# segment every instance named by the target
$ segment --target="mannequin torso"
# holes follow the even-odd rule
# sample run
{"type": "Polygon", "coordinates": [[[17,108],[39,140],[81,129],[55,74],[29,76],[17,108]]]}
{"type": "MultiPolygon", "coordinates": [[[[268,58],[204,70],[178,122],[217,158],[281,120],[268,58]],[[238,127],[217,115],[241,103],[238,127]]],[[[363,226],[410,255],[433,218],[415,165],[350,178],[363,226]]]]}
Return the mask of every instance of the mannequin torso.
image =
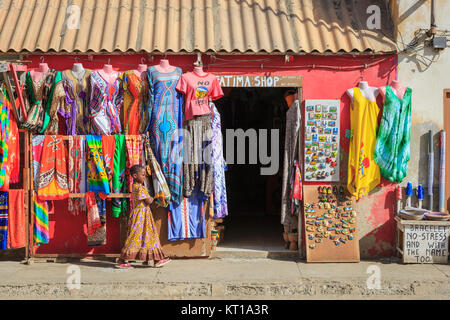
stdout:
{"type": "MultiPolygon", "coordinates": [[[[377,102],[376,101],[376,99],[379,93],[379,89],[375,87],[370,87],[366,81],[361,81],[358,85],[358,87],[365,98],[369,100],[377,102]]],[[[354,89],[352,88],[346,91],[353,103],[354,95],[354,89]]]]}
{"type": "MultiPolygon", "coordinates": [[[[399,99],[403,99],[407,89],[405,86],[401,85],[399,81],[395,80],[393,81],[392,81],[390,85],[394,93],[399,99]]],[[[380,88],[380,95],[381,93],[383,100],[383,104],[385,99],[387,87],[385,86],[384,86],[380,88]]]]}
{"type": "Polygon", "coordinates": [[[176,67],[170,65],[168,60],[164,59],[162,59],[159,65],[156,65],[154,66],[157,71],[159,72],[166,73],[170,73],[176,70],[176,67]]]}
{"type": "Polygon", "coordinates": [[[106,64],[105,64],[102,70],[99,70],[99,74],[110,84],[112,84],[116,81],[118,77],[118,73],[114,71],[112,65],[106,64]]]}
{"type": "Polygon", "coordinates": [[[34,81],[37,82],[41,80],[44,74],[48,72],[49,70],[47,63],[40,63],[39,68],[35,70],[31,70],[30,73],[31,76],[34,81]]]}
{"type": "Polygon", "coordinates": [[[201,77],[205,76],[208,74],[204,72],[202,67],[200,66],[196,66],[193,71],[195,74],[201,77]]]}
{"type": "Polygon", "coordinates": [[[75,63],[71,71],[74,77],[75,76],[80,82],[84,76],[86,72],[86,71],[82,64],[80,63],[75,63]]]}
{"type": "Polygon", "coordinates": [[[134,73],[139,77],[142,77],[142,74],[147,71],[148,66],[144,64],[139,64],[137,69],[135,71],[134,69],[134,73]]]}

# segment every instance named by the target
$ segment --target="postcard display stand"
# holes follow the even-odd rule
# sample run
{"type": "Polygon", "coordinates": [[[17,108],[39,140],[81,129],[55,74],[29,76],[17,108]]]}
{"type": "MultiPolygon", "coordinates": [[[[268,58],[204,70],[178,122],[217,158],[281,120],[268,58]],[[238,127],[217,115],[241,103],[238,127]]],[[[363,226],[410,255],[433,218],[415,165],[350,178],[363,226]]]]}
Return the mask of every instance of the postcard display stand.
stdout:
{"type": "Polygon", "coordinates": [[[340,177],[340,157],[339,153],[340,141],[340,100],[305,100],[305,118],[304,167],[304,180],[318,182],[338,182],[340,177]]]}
{"type": "Polygon", "coordinates": [[[357,216],[354,198],[348,195],[345,185],[333,184],[325,185],[304,185],[304,229],[306,241],[306,254],[307,262],[359,262],[360,259],[357,220],[357,216]]]}

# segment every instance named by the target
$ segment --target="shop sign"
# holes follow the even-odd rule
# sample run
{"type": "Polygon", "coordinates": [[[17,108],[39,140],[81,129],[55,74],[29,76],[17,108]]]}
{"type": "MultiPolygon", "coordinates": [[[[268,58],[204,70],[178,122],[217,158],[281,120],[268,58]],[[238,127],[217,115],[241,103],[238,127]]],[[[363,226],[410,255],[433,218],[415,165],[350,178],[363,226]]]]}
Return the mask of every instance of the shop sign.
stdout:
{"type": "Polygon", "coordinates": [[[302,87],[302,78],[299,76],[286,76],[278,75],[280,76],[252,75],[216,75],[222,87],[302,87]]]}
{"type": "Polygon", "coordinates": [[[403,259],[404,263],[442,263],[446,264],[448,259],[448,235],[450,226],[440,225],[426,225],[413,224],[409,225],[405,225],[404,234],[403,259]]]}

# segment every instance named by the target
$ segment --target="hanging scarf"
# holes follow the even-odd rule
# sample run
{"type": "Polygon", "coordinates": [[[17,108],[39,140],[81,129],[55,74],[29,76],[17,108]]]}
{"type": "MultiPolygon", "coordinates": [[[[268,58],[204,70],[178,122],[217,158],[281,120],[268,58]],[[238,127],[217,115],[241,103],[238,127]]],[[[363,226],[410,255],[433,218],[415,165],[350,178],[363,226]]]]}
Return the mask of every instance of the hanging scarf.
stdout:
{"type": "Polygon", "coordinates": [[[42,154],[42,158],[39,176],[38,196],[40,200],[56,200],[67,199],[69,196],[69,181],[67,171],[67,165],[68,151],[61,136],[51,135],[53,136],[45,136],[44,144],[42,154]]]}
{"type": "Polygon", "coordinates": [[[3,103],[0,102],[0,109],[1,107],[0,114],[0,186],[1,190],[9,190],[9,176],[10,178],[9,171],[8,153],[9,135],[9,115],[8,100],[6,97],[6,92],[4,91],[5,98],[3,103]]]}
{"type": "Polygon", "coordinates": [[[25,232],[27,228],[25,217],[24,204],[24,193],[25,193],[23,189],[19,189],[15,190],[9,190],[9,207],[15,209],[9,210],[8,233],[8,248],[13,248],[13,249],[25,247],[26,245],[26,239],[25,232]]]}
{"type": "MultiPolygon", "coordinates": [[[[126,150],[125,135],[115,135],[115,144],[114,159],[113,172],[112,187],[113,193],[124,193],[125,181],[126,155],[126,150]]],[[[126,201],[118,198],[113,198],[112,201],[112,216],[118,218],[121,212],[126,213],[126,201]]]]}
{"type": "Polygon", "coordinates": [[[183,178],[184,196],[188,198],[191,196],[197,181],[200,183],[200,190],[207,197],[211,196],[213,189],[213,178],[211,144],[211,137],[212,133],[211,126],[211,114],[206,114],[208,115],[197,116],[193,119],[186,121],[185,128],[187,136],[183,137],[184,162],[183,163],[183,178]],[[205,152],[209,150],[209,154],[205,152]]]}
{"type": "Polygon", "coordinates": [[[87,238],[88,246],[98,246],[106,244],[106,220],[105,201],[100,198],[99,195],[92,192],[87,192],[86,195],[87,219],[87,238]]]}
{"type": "Polygon", "coordinates": [[[142,136],[138,135],[127,135],[125,136],[127,152],[128,157],[127,158],[127,167],[128,187],[128,191],[132,191],[132,178],[130,174],[130,170],[132,166],[142,164],[142,136]]]}
{"type": "Polygon", "coordinates": [[[4,250],[8,248],[7,244],[8,244],[8,211],[8,192],[0,192],[0,250],[4,250]]]}
{"type": "Polygon", "coordinates": [[[107,174],[105,170],[104,163],[102,145],[102,137],[97,135],[87,135],[86,140],[88,148],[88,176],[87,180],[89,192],[102,193],[102,197],[110,194],[110,189],[109,182],[107,174]]]}
{"type": "Polygon", "coordinates": [[[115,136],[104,136],[106,135],[102,136],[102,147],[105,170],[107,174],[110,186],[110,190],[112,190],[112,181],[114,174],[114,166],[115,144],[115,136]]]}
{"type": "Polygon", "coordinates": [[[157,161],[154,155],[150,145],[150,138],[147,136],[143,136],[144,146],[145,159],[147,163],[147,173],[149,174],[154,193],[153,197],[159,206],[163,207],[167,207],[169,205],[171,197],[170,191],[165,178],[157,161]]]}
{"type": "Polygon", "coordinates": [[[226,164],[223,155],[223,143],[221,127],[221,117],[215,105],[211,101],[210,107],[213,112],[212,115],[212,121],[211,125],[212,129],[212,153],[213,179],[214,193],[213,191],[214,199],[214,219],[220,219],[228,215],[228,209],[225,176],[225,170],[226,164]]]}
{"type": "MultiPolygon", "coordinates": [[[[69,189],[70,193],[84,193],[85,191],[85,136],[69,136],[69,189]]],[[[68,211],[73,215],[78,215],[86,210],[85,203],[82,198],[71,198],[68,202],[68,211]]]]}
{"type": "Polygon", "coordinates": [[[49,221],[48,223],[49,208],[47,202],[39,200],[36,193],[33,193],[33,201],[32,214],[34,218],[34,225],[33,229],[34,241],[37,245],[49,243],[49,221]]]}
{"type": "MultiPolygon", "coordinates": [[[[17,119],[14,116],[10,117],[10,124],[9,147],[9,151],[10,173],[10,183],[19,183],[21,180],[20,173],[21,175],[20,162],[20,148],[19,139],[20,141],[19,131],[17,123],[17,119]]],[[[16,105],[20,105],[18,99],[16,99],[16,105]]]]}
{"type": "Polygon", "coordinates": [[[39,177],[41,164],[42,152],[44,144],[45,136],[42,135],[32,136],[32,141],[33,163],[33,169],[34,191],[37,192],[39,184],[39,177]]]}

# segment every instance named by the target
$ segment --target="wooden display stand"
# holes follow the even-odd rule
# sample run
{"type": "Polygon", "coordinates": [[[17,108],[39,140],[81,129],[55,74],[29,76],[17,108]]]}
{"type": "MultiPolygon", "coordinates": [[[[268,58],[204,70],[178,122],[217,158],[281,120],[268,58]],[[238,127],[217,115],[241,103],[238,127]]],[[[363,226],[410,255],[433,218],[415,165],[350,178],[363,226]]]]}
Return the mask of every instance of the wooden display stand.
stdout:
{"type": "Polygon", "coordinates": [[[397,216],[395,217],[396,225],[396,251],[398,256],[402,258],[403,263],[425,263],[448,264],[448,259],[449,238],[448,236],[450,228],[450,221],[408,220],[404,220],[397,216]]]}
{"type": "MultiPolygon", "coordinates": [[[[328,213],[330,209],[320,208],[318,206],[319,198],[318,185],[309,185],[304,187],[304,204],[305,208],[303,211],[304,228],[306,243],[306,256],[307,262],[360,262],[359,242],[357,222],[348,225],[355,229],[347,234],[336,233],[336,231],[328,231],[327,228],[333,228],[336,223],[343,225],[342,219],[342,215],[338,219],[336,214],[332,214],[327,218],[320,220],[313,218],[308,218],[308,215],[314,215],[319,218],[328,213]],[[329,237],[317,237],[317,235],[323,233],[318,231],[319,223],[323,223],[319,226],[326,232],[335,237],[334,240],[329,237]],[[315,204],[313,213],[308,213],[306,207],[309,204],[315,204]],[[336,245],[335,241],[341,238],[344,239],[345,243],[341,241],[339,245],[336,245]],[[353,236],[353,240],[349,240],[349,235],[353,236]],[[313,239],[308,238],[310,235],[314,235],[313,239]],[[323,225],[324,220],[329,226],[323,225]],[[320,243],[316,242],[317,239],[321,239],[320,243]],[[313,225],[307,223],[315,222],[313,225]],[[313,248],[310,246],[316,246],[313,248]]],[[[352,203],[348,206],[355,208],[355,200],[346,196],[347,201],[352,203]]],[[[335,186],[339,189],[340,185],[334,184],[327,184],[326,187],[331,187],[335,186]]],[[[336,206],[342,209],[346,206],[336,206]]],[[[342,227],[334,229],[342,230],[342,227]]],[[[344,220],[348,220],[346,216],[344,220]]]]}

